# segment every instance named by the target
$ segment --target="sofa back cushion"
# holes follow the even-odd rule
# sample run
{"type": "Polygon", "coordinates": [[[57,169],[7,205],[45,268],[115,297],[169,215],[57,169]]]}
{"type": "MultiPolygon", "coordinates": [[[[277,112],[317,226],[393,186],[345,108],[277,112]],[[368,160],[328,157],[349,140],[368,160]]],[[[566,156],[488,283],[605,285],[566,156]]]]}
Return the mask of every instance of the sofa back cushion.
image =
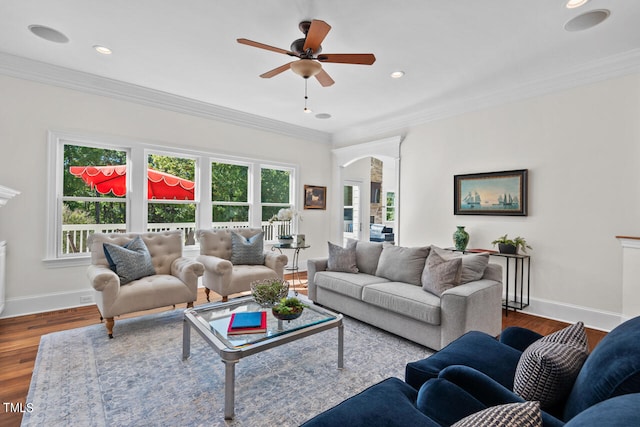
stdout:
{"type": "Polygon", "coordinates": [[[375,275],[393,281],[403,282],[421,286],[421,278],[424,268],[426,259],[429,253],[429,247],[412,247],[412,248],[396,246],[389,244],[384,244],[379,260],[375,275]]]}
{"type": "Polygon", "coordinates": [[[462,268],[460,280],[460,284],[463,284],[482,279],[489,262],[489,253],[464,254],[443,249],[435,246],[431,246],[431,253],[435,253],[444,259],[447,260],[455,258],[460,258],[462,261],[462,268]]]}
{"type": "Polygon", "coordinates": [[[103,243],[109,243],[120,246],[123,246],[138,236],[142,238],[150,254],[156,274],[170,274],[173,261],[182,256],[182,250],[183,232],[180,230],[172,230],[174,231],[142,233],[115,233],[111,234],[95,233],[89,237],[89,246],[91,253],[91,263],[95,265],[102,265],[109,266],[103,247],[103,243]]]}
{"type": "Polygon", "coordinates": [[[379,242],[370,242],[352,239],[348,239],[347,243],[356,242],[356,267],[358,268],[359,272],[371,275],[376,275],[376,272],[380,256],[383,249],[383,244],[379,242]]]}
{"type": "Polygon", "coordinates": [[[566,422],[589,407],[614,396],[640,392],[640,315],[623,323],[607,334],[594,349],[585,362],[573,386],[565,405],[563,418],[566,422]]]}
{"type": "Polygon", "coordinates": [[[215,256],[222,259],[231,260],[233,246],[231,233],[235,232],[248,239],[262,232],[261,228],[240,228],[236,229],[205,230],[203,229],[197,231],[196,235],[200,244],[200,254],[203,255],[215,256]]]}

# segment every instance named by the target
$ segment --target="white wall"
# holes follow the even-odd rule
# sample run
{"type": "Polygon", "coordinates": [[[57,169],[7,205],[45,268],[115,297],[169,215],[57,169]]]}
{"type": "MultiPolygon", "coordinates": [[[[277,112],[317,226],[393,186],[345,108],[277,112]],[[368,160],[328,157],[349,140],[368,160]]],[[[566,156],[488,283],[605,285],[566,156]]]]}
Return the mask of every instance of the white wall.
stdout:
{"type": "Polygon", "coordinates": [[[464,225],[470,234],[469,248],[491,248],[490,242],[501,235],[522,236],[533,246],[532,259],[531,293],[534,300],[531,311],[566,320],[585,320],[573,317],[588,315],[594,317],[587,320],[608,329],[610,321],[622,312],[622,249],[615,235],[640,236],[640,75],[633,75],[418,126],[409,130],[401,146],[401,229],[404,246],[431,244],[451,246],[455,226],[464,225]],[[499,171],[512,169],[529,169],[529,215],[525,217],[484,216],[453,216],[453,175],[458,174],[499,171]]]}
{"type": "MultiPolygon", "coordinates": [[[[0,184],[17,189],[22,193],[0,211],[0,240],[7,240],[7,302],[2,317],[78,305],[80,296],[92,293],[86,277],[86,267],[60,268],[47,268],[42,261],[44,257],[47,160],[47,130],[70,130],[155,143],[168,146],[183,146],[194,149],[299,164],[300,204],[304,184],[330,186],[331,155],[329,146],[257,130],[84,93],[23,80],[0,76],[0,184]]],[[[326,255],[326,237],[329,233],[328,213],[332,208],[329,203],[327,211],[315,210],[304,211],[300,229],[312,247],[304,252],[304,258],[326,255]]]]}

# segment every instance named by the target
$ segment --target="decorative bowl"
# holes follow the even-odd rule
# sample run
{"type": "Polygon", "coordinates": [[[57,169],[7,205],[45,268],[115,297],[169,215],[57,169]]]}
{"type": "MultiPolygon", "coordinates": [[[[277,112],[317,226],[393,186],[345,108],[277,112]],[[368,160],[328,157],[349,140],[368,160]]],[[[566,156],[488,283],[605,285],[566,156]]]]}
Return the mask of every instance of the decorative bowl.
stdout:
{"type": "Polygon", "coordinates": [[[272,307],[288,295],[289,287],[289,282],[278,279],[264,279],[266,280],[255,281],[250,283],[250,287],[254,300],[263,307],[272,307]]]}
{"type": "Polygon", "coordinates": [[[287,320],[287,321],[296,319],[302,315],[304,308],[301,307],[299,311],[291,313],[284,314],[284,313],[277,312],[275,308],[272,308],[272,313],[277,319],[282,320],[287,320]]]}

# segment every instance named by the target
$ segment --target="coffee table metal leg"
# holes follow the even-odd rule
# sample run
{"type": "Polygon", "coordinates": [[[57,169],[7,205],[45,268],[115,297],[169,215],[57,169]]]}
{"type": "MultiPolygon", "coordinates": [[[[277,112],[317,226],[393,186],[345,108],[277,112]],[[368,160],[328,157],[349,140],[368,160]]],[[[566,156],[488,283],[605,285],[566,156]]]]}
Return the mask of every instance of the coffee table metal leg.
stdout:
{"type": "Polygon", "coordinates": [[[234,415],[235,386],[235,366],[238,361],[222,361],[225,365],[225,395],[224,414],[224,418],[228,420],[233,419],[234,415]]]}
{"type": "Polygon", "coordinates": [[[343,369],[344,365],[343,356],[343,344],[344,332],[344,328],[342,324],[341,323],[338,327],[338,367],[339,369],[343,369]]]}
{"type": "Polygon", "coordinates": [[[183,321],[183,342],[182,359],[185,360],[189,358],[190,354],[190,338],[191,328],[190,324],[187,320],[186,317],[183,321]]]}

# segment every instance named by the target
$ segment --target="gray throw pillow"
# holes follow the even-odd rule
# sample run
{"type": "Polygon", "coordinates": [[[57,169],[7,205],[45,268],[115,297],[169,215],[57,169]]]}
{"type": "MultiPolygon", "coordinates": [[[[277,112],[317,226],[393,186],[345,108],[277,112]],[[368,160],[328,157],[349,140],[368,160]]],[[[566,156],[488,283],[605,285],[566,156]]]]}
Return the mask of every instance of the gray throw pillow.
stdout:
{"type": "Polygon", "coordinates": [[[235,265],[263,265],[265,258],[263,244],[263,239],[264,233],[260,232],[252,237],[247,238],[236,232],[231,232],[232,244],[232,252],[230,262],[235,265]]]}
{"type": "Polygon", "coordinates": [[[347,242],[356,242],[356,265],[359,271],[359,272],[369,274],[375,276],[380,256],[383,246],[381,242],[371,242],[348,239],[347,242]]]}
{"type": "Polygon", "coordinates": [[[358,273],[358,269],[356,265],[356,247],[357,241],[350,241],[345,248],[334,244],[328,241],[329,256],[327,264],[327,270],[330,271],[354,273],[358,273]]]}
{"type": "Polygon", "coordinates": [[[489,262],[489,253],[468,254],[464,254],[457,252],[448,251],[434,246],[431,247],[431,252],[437,252],[443,259],[462,258],[462,269],[460,281],[460,284],[463,284],[482,279],[489,262]]]}
{"type": "Polygon", "coordinates": [[[432,250],[427,258],[425,266],[421,276],[422,286],[424,290],[440,297],[447,290],[459,285],[462,271],[462,260],[459,256],[450,259],[446,259],[437,252],[432,250]]]}
{"type": "Polygon", "coordinates": [[[525,349],[521,356],[516,369],[513,391],[524,399],[540,401],[541,407],[547,409],[564,400],[570,391],[588,355],[588,348],[586,334],[583,323],[579,322],[538,340],[525,349]]]}
{"type": "Polygon", "coordinates": [[[393,281],[408,283],[420,286],[422,272],[424,268],[426,259],[429,254],[429,247],[415,247],[411,248],[396,246],[389,244],[384,244],[379,260],[375,275],[393,281]]]}
{"type": "Polygon", "coordinates": [[[452,425],[452,427],[542,427],[542,416],[540,408],[540,403],[535,401],[505,404],[488,408],[468,416],[452,425]]]}
{"type": "Polygon", "coordinates": [[[157,274],[156,273],[150,254],[146,245],[140,236],[137,236],[124,246],[120,246],[110,243],[103,243],[103,250],[112,270],[118,274],[121,286],[144,277],[157,274]]]}

